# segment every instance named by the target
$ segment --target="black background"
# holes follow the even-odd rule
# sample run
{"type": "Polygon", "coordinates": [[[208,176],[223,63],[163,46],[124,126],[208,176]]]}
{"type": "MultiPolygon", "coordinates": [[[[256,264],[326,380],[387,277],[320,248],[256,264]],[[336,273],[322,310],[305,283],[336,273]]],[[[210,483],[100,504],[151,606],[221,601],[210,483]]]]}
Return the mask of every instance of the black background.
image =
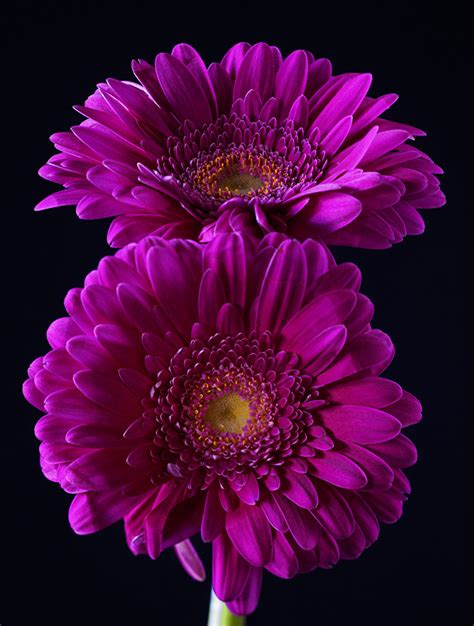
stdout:
{"type": "MultiPolygon", "coordinates": [[[[380,540],[356,561],[342,562],[331,571],[317,571],[286,582],[266,575],[260,605],[248,625],[453,625],[470,623],[464,602],[465,513],[471,490],[466,478],[466,457],[473,444],[463,426],[463,396],[466,377],[464,300],[473,282],[466,270],[472,238],[470,223],[472,176],[467,163],[470,152],[468,133],[470,49],[466,15],[459,4],[448,2],[438,8],[417,2],[310,3],[288,0],[285,4],[224,1],[214,5],[201,0],[191,6],[172,0],[167,7],[159,3],[46,2],[9,4],[2,30],[2,159],[1,217],[3,261],[2,292],[4,363],[7,376],[2,378],[2,512],[3,598],[0,614],[1,626],[25,626],[30,624],[123,626],[163,625],[198,626],[206,621],[209,586],[189,580],[170,550],[156,562],[129,554],[120,523],[94,536],[76,537],[67,523],[68,496],[41,475],[33,426],[40,415],[21,398],[20,387],[30,360],[47,350],[45,331],[50,322],[63,314],[62,300],[69,287],[81,285],[84,276],[107,252],[105,222],[80,222],[70,207],[35,215],[33,205],[57,187],[40,179],[35,172],[53,152],[47,136],[82,120],[70,107],[83,102],[96,83],[109,76],[131,80],[130,59],[139,57],[152,61],[155,55],[184,40],[194,45],[208,62],[219,59],[230,45],[240,40],[265,41],[279,46],[285,55],[299,47],[332,59],[335,72],[370,71],[375,75],[372,96],[395,91],[401,95],[390,116],[425,129],[429,136],[416,142],[447,170],[442,184],[449,200],[446,207],[425,213],[427,232],[387,251],[335,250],[338,260],[355,260],[364,271],[364,291],[376,304],[375,324],[393,337],[398,353],[388,374],[418,396],[424,404],[424,421],[409,433],[419,448],[420,462],[408,472],[414,491],[398,524],[383,527],[380,540]]],[[[209,566],[207,547],[202,548],[209,566]]]]}

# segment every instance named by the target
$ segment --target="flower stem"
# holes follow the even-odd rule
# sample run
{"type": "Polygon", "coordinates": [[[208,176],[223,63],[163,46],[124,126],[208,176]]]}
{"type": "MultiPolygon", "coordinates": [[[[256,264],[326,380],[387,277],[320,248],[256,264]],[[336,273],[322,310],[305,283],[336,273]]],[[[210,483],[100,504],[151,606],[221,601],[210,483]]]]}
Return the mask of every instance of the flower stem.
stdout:
{"type": "Polygon", "coordinates": [[[237,616],[230,612],[225,603],[218,599],[214,592],[211,590],[211,595],[209,611],[208,626],[245,626],[245,616],[237,616]]]}

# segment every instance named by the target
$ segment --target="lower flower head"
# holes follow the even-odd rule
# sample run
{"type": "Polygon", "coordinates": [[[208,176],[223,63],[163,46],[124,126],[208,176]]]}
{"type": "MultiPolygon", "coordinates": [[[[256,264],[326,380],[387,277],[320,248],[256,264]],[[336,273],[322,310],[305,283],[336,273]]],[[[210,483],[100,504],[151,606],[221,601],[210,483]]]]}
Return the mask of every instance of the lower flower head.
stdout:
{"type": "Polygon", "coordinates": [[[352,263],[337,266],[325,247],[309,240],[303,244],[274,234],[257,242],[233,233],[201,246],[191,241],[148,238],[102,260],[80,289],[71,290],[64,301],[68,315],[54,322],[47,332],[51,350],[32,363],[24,390],[27,399],[45,413],[36,426],[44,474],[74,496],[69,519],[76,533],[93,533],[123,518],[130,550],[156,558],[164,548],[174,546],[183,565],[197,579],[205,574],[190,538],[197,535],[213,546],[213,584],[216,594],[238,615],[253,611],[258,600],[263,568],[283,578],[359,556],[378,536],[380,523],[398,520],[409,486],[402,469],[416,461],[415,448],[400,430],[421,418],[419,402],[395,383],[380,376],[394,355],[389,337],[371,327],[372,303],[359,293],[360,273],[352,263]]]}

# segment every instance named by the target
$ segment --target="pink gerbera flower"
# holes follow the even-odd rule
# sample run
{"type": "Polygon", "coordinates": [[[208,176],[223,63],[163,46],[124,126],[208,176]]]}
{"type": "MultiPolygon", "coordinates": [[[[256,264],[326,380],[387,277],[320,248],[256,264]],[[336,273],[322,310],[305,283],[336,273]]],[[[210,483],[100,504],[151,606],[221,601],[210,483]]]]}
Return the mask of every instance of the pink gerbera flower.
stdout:
{"type": "Polygon", "coordinates": [[[37,424],[43,472],[69,493],[76,494],[70,510],[70,521],[76,533],[93,533],[123,518],[129,549],[156,559],[163,549],[174,545],[185,568],[200,580],[204,570],[189,539],[198,534],[213,547],[213,589],[235,614],[249,614],[257,605],[263,568],[283,578],[359,556],[379,535],[379,523],[398,520],[409,486],[402,469],[416,461],[415,447],[400,431],[420,419],[420,403],[395,382],[379,377],[393,358],[393,344],[383,332],[371,329],[372,303],[358,292],[361,272],[351,264],[337,265],[322,244],[310,240],[303,244],[272,233],[257,243],[236,233],[217,237],[205,247],[191,241],[146,238],[101,261],[97,270],[87,276],[84,288],[71,290],[64,301],[68,316],[55,321],[46,333],[52,350],[32,363],[23,391],[30,402],[47,413],[37,424]]]}
{"type": "Polygon", "coordinates": [[[444,198],[435,175],[443,171],[425,154],[406,142],[423,131],[379,117],[397,100],[395,94],[369,98],[371,75],[350,73],[333,76],[328,59],[315,59],[310,52],[297,50],[283,60],[279,50],[262,42],[252,46],[241,42],[229,50],[221,62],[206,66],[196,51],[187,44],[176,45],[171,54],[158,54],[154,67],[142,60],[131,63],[139,83],[109,79],[77,110],[88,119],[68,132],[56,133],[51,139],[59,151],[40,171],[41,175],[66,187],[39,203],[37,210],[73,203],[80,218],[91,219],[115,216],[107,240],[117,248],[151,234],[169,238],[182,237],[207,241],[220,232],[248,229],[260,235],[276,230],[298,239],[315,238],[334,244],[383,249],[425,229],[417,209],[442,206],[444,198]]]}

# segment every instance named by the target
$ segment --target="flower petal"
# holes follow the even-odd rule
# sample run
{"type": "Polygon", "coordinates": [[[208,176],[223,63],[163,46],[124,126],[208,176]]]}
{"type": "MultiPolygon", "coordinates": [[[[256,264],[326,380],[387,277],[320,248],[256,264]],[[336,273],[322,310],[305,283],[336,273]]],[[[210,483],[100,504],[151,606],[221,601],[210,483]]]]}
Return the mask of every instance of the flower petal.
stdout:
{"type": "Polygon", "coordinates": [[[70,506],[69,513],[69,521],[74,531],[78,534],[90,534],[105,528],[122,519],[138,502],[141,496],[128,498],[124,497],[120,488],[119,489],[86,493],[76,495],[70,506]]]}
{"type": "Polygon", "coordinates": [[[356,302],[356,295],[350,290],[337,290],[323,294],[310,302],[286,323],[281,332],[281,347],[287,351],[299,353],[309,341],[323,331],[332,326],[343,324],[354,307],[356,302]]]}
{"type": "Polygon", "coordinates": [[[262,568],[256,567],[250,567],[249,575],[246,583],[239,597],[232,601],[227,603],[229,610],[236,615],[246,615],[252,613],[257,607],[260,595],[262,582],[262,568]]]}
{"type": "Polygon", "coordinates": [[[253,46],[247,51],[237,72],[235,82],[233,95],[234,99],[246,97],[245,96],[249,90],[254,89],[259,93],[264,103],[271,96],[273,88],[276,68],[273,54],[271,49],[266,43],[258,43],[253,46]]]}
{"type": "Polygon", "coordinates": [[[372,77],[370,74],[361,74],[353,77],[346,81],[313,122],[313,126],[320,128],[323,132],[334,127],[336,123],[346,116],[351,115],[355,112],[370,88],[372,77]]]}
{"type": "Polygon", "coordinates": [[[314,475],[318,478],[333,485],[347,489],[360,489],[367,485],[367,478],[361,468],[352,461],[336,451],[332,450],[330,452],[322,453],[318,456],[307,459],[314,469],[314,475]]]}
{"type": "Polygon", "coordinates": [[[308,59],[305,51],[301,50],[296,50],[289,55],[282,63],[277,72],[275,82],[275,97],[281,101],[281,110],[280,112],[282,120],[286,117],[296,99],[303,94],[305,90],[308,72],[308,59]]]}
{"type": "Polygon", "coordinates": [[[302,508],[307,509],[312,509],[317,507],[318,503],[318,496],[314,485],[312,481],[307,475],[297,473],[290,471],[286,471],[283,476],[280,491],[290,500],[302,508]]]}
{"type": "Polygon", "coordinates": [[[160,53],[156,58],[155,63],[155,67],[159,83],[164,93],[174,112],[182,122],[188,119],[195,123],[198,126],[211,121],[211,111],[208,100],[201,86],[191,72],[182,62],[172,55],[164,53],[160,53]]]}
{"type": "Polygon", "coordinates": [[[400,432],[401,427],[400,422],[390,415],[381,410],[362,406],[350,405],[343,405],[326,408],[321,410],[318,413],[325,428],[329,429],[335,434],[337,438],[345,441],[349,441],[360,444],[365,444],[378,443],[392,439],[400,432]]]}
{"type": "Polygon", "coordinates": [[[250,567],[249,563],[242,557],[229,540],[226,533],[222,533],[213,541],[212,548],[212,575],[213,579],[212,583],[213,589],[219,599],[225,602],[231,601],[237,598],[243,590],[247,581],[249,575],[250,567]]]}
{"type": "Polygon", "coordinates": [[[219,488],[216,483],[213,483],[207,492],[205,502],[201,525],[201,534],[203,542],[210,542],[217,538],[220,534],[225,525],[225,513],[220,503],[219,494],[219,488]]]}
{"type": "Polygon", "coordinates": [[[256,328],[258,335],[268,331],[277,332],[284,322],[294,316],[299,309],[303,300],[306,283],[307,269],[306,260],[300,245],[294,241],[285,241],[275,252],[269,264],[262,283],[256,316],[256,328]]]}
{"type": "Polygon", "coordinates": [[[270,560],[272,553],[272,538],[270,526],[258,505],[250,506],[241,502],[237,510],[227,513],[226,531],[233,544],[243,557],[251,564],[255,566],[263,566],[270,560]]]}
{"type": "Polygon", "coordinates": [[[298,545],[304,550],[310,550],[314,548],[318,540],[320,534],[318,524],[310,512],[297,506],[286,497],[278,492],[273,492],[272,496],[276,504],[280,510],[287,524],[288,530],[298,545]]]}
{"type": "Polygon", "coordinates": [[[174,546],[176,554],[181,564],[185,570],[191,577],[199,582],[203,582],[206,578],[204,566],[195,549],[192,543],[188,538],[174,546]]]}

